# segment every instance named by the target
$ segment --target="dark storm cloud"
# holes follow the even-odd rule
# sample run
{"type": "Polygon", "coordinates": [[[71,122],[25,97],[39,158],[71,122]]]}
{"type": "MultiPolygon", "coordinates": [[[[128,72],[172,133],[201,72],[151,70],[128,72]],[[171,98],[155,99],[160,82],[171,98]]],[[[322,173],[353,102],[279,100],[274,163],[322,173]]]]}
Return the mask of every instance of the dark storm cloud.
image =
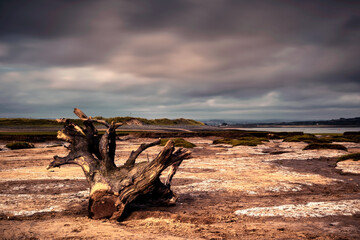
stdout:
{"type": "Polygon", "coordinates": [[[17,1],[5,0],[0,2],[0,51],[1,115],[30,112],[36,116],[72,108],[75,104],[103,115],[127,114],[132,111],[149,117],[170,116],[184,116],[196,118],[215,117],[217,113],[229,118],[244,116],[269,116],[271,110],[274,116],[296,115],[313,114],[315,108],[319,116],[329,116],[330,110],[337,118],[348,111],[348,115],[354,115],[360,102],[359,90],[360,64],[360,5],[359,1],[305,1],[291,0],[263,1],[209,0],[205,1],[187,0],[134,0],[130,1],[48,0],[17,1]]]}
{"type": "Polygon", "coordinates": [[[94,1],[84,0],[71,1],[69,0],[57,0],[53,1],[43,0],[15,0],[2,0],[0,3],[0,38],[12,37],[14,39],[23,37],[44,38],[46,39],[51,38],[61,37],[87,33],[91,30],[91,21],[85,21],[94,18],[96,15],[94,11],[88,11],[91,9],[94,1]]]}
{"type": "Polygon", "coordinates": [[[352,29],[357,26],[359,6],[358,1],[323,1],[319,0],[311,1],[285,0],[268,1],[258,0],[239,1],[235,0],[227,0],[223,1],[215,0],[206,1],[206,3],[199,1],[182,1],[184,0],[170,1],[149,1],[129,1],[127,7],[131,10],[125,12],[123,18],[126,24],[130,29],[145,30],[145,31],[162,29],[170,31],[174,29],[190,36],[217,37],[221,38],[228,35],[247,34],[257,34],[266,35],[279,41],[291,41],[303,43],[312,42],[318,43],[328,42],[337,37],[338,32],[346,28],[352,29]]]}

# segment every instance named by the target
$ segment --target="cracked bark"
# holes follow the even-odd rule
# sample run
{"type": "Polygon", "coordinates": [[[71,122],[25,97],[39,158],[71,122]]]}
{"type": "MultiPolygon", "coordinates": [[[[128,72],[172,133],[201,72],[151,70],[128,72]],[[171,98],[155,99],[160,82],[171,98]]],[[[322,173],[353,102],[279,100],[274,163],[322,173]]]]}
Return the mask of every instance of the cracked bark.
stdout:
{"type": "Polygon", "coordinates": [[[177,198],[170,188],[172,178],[183,160],[190,157],[191,152],[183,149],[175,150],[174,144],[170,139],[161,152],[152,161],[136,163],[137,157],[144,151],[149,148],[160,144],[160,140],[155,141],[147,144],[141,144],[137,150],[132,152],[124,165],[117,167],[115,163],[116,137],[116,129],[123,124],[119,123],[109,123],[103,120],[92,119],[85,114],[79,109],[75,108],[74,112],[83,122],[85,127],[81,127],[73,123],[66,119],[57,120],[64,123],[64,129],[58,132],[58,138],[70,143],[68,155],[64,157],[54,156],[47,169],[49,169],[67,164],[76,164],[82,167],[85,176],[90,186],[89,207],[89,216],[95,219],[108,218],[117,220],[121,218],[127,206],[135,200],[140,198],[144,201],[153,202],[161,202],[165,204],[174,204],[177,198]],[[94,124],[95,122],[103,125],[107,128],[104,134],[100,136],[94,124]],[[160,174],[169,167],[169,170],[164,184],[160,180],[160,174]]]}

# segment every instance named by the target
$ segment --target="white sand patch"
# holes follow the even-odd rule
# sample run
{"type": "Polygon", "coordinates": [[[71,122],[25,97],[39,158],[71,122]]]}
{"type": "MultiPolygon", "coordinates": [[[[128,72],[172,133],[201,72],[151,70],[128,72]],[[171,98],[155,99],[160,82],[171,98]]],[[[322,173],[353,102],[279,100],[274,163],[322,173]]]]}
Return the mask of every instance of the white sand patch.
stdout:
{"type": "Polygon", "coordinates": [[[212,179],[208,179],[203,181],[184,185],[178,186],[173,186],[174,191],[180,194],[191,194],[199,192],[209,192],[230,191],[243,192],[244,195],[255,195],[262,194],[266,192],[294,192],[301,191],[304,185],[312,185],[312,183],[305,183],[301,184],[293,183],[280,183],[274,186],[270,186],[266,187],[262,186],[258,186],[257,184],[249,184],[245,185],[242,180],[228,180],[212,179]]]}
{"type": "Polygon", "coordinates": [[[337,163],[337,165],[336,169],[339,169],[343,171],[343,172],[356,174],[360,174],[360,161],[346,160],[347,161],[342,161],[337,163]]]}
{"type": "Polygon", "coordinates": [[[329,157],[327,158],[334,157],[338,157],[344,155],[344,151],[338,150],[331,150],[327,149],[325,150],[301,150],[301,152],[294,152],[284,153],[280,155],[267,155],[263,157],[264,162],[265,161],[284,160],[290,160],[288,159],[295,160],[306,160],[317,159],[323,157],[329,157]]]}
{"type": "MultiPolygon", "coordinates": [[[[272,192],[287,192],[291,191],[293,192],[297,192],[302,190],[302,186],[298,184],[286,184],[282,183],[277,186],[276,186],[265,188],[265,191],[272,192]]],[[[312,185],[310,182],[309,184],[305,184],[308,185],[312,185]]]]}
{"type": "Polygon", "coordinates": [[[48,208],[46,208],[35,210],[25,210],[15,211],[17,210],[4,211],[3,213],[8,216],[30,216],[39,213],[57,212],[62,212],[60,211],[66,210],[62,207],[58,206],[52,206],[48,208]]]}
{"type": "Polygon", "coordinates": [[[284,167],[280,165],[276,165],[258,159],[258,157],[250,156],[243,157],[239,156],[232,158],[219,156],[218,158],[204,158],[199,161],[199,159],[192,159],[184,161],[182,167],[187,168],[200,169],[214,169],[215,171],[211,173],[205,171],[203,172],[200,171],[195,173],[182,170],[181,166],[175,178],[188,178],[197,179],[203,181],[185,185],[179,186],[173,189],[181,193],[187,193],[203,191],[207,192],[222,191],[240,191],[246,194],[263,194],[267,192],[298,192],[302,190],[304,186],[312,186],[315,184],[333,184],[342,180],[323,176],[319,174],[311,173],[302,173],[294,171],[290,168],[284,167]]]}
{"type": "Polygon", "coordinates": [[[256,217],[287,217],[291,218],[312,217],[322,217],[340,215],[349,216],[360,213],[360,200],[341,200],[343,201],[329,202],[310,202],[306,204],[291,204],[278,206],[268,207],[258,207],[240,210],[235,211],[235,215],[244,215],[256,217]]]}
{"type": "Polygon", "coordinates": [[[333,144],[340,144],[344,146],[349,149],[354,148],[359,148],[359,143],[349,142],[333,142],[333,144]]]}
{"type": "MultiPolygon", "coordinates": [[[[279,174],[286,177],[296,177],[304,179],[306,181],[302,183],[308,185],[312,185],[311,182],[314,177],[315,176],[322,177],[321,175],[317,174],[307,173],[303,173],[292,171],[292,169],[288,167],[280,166],[279,165],[277,172],[279,174]],[[307,179],[310,182],[306,182],[307,179]]],[[[325,178],[333,182],[344,182],[344,180],[333,178],[325,178]]]]}
{"type": "MultiPolygon", "coordinates": [[[[256,147],[246,146],[237,146],[233,147],[230,145],[226,145],[221,144],[217,145],[214,145],[214,147],[224,147],[226,151],[224,152],[216,153],[216,155],[230,155],[242,153],[253,154],[259,154],[259,152],[257,148],[256,147]]],[[[266,145],[258,145],[263,147],[266,145]]]]}
{"type": "Polygon", "coordinates": [[[0,194],[0,214],[4,214],[8,216],[29,216],[37,213],[52,212],[58,212],[63,211],[72,204],[80,203],[87,200],[87,196],[89,195],[89,191],[80,191],[75,193],[65,193],[53,195],[45,194],[0,194]]]}
{"type": "Polygon", "coordinates": [[[5,169],[0,171],[0,181],[30,180],[59,179],[86,179],[81,168],[75,165],[67,165],[60,168],[55,168],[48,170],[43,166],[33,166],[18,168],[9,169],[5,169]]]}
{"type": "MultiPolygon", "coordinates": [[[[231,145],[216,145],[219,147],[223,147],[225,151],[224,152],[216,153],[216,155],[226,155],[224,156],[244,154],[248,155],[255,155],[253,158],[264,161],[285,160],[306,160],[317,159],[323,157],[338,157],[344,154],[344,151],[338,150],[329,149],[317,150],[302,150],[308,144],[300,142],[277,142],[273,140],[268,141],[263,144],[255,147],[247,146],[241,146],[231,147],[231,145]],[[275,147],[287,152],[282,154],[275,154],[275,155],[263,152],[270,149],[275,147]]],[[[347,143],[346,146],[349,147],[358,147],[359,144],[347,143]]]]}
{"type": "Polygon", "coordinates": [[[213,140],[202,138],[186,138],[186,140],[192,143],[197,144],[203,144],[212,145],[213,140]]]}
{"type": "Polygon", "coordinates": [[[69,193],[53,194],[0,194],[0,198],[8,198],[6,199],[17,198],[22,200],[29,199],[35,199],[33,198],[40,199],[44,199],[59,198],[59,197],[66,198],[68,202],[69,201],[70,201],[74,198],[83,197],[89,195],[89,191],[87,190],[83,191],[69,193]]]}

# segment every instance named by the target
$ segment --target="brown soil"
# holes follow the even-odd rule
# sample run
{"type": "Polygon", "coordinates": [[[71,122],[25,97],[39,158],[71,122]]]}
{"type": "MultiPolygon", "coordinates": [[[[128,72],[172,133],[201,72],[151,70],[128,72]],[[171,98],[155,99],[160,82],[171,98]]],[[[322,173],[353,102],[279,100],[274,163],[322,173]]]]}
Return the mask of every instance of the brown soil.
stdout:
{"type": "MultiPolygon", "coordinates": [[[[0,151],[0,239],[7,239],[360,239],[360,173],[360,161],[335,167],[336,157],[347,153],[339,150],[317,150],[303,151],[304,143],[284,143],[280,140],[273,140],[257,147],[213,145],[211,138],[187,138],[198,146],[193,149],[193,158],[185,161],[181,166],[173,181],[173,190],[180,196],[176,206],[148,206],[133,204],[129,209],[123,222],[111,222],[107,220],[92,220],[87,217],[87,209],[88,187],[80,168],[75,166],[66,166],[47,172],[46,167],[53,155],[66,155],[66,149],[62,146],[45,148],[49,143],[35,144],[36,148],[32,149],[0,151]]],[[[154,141],[150,139],[130,139],[125,141],[118,141],[117,164],[122,164],[132,149],[136,149],[140,143],[154,141]]],[[[162,147],[154,147],[140,156],[138,161],[146,161],[153,158],[162,147]]],[[[348,152],[360,152],[360,144],[347,143],[348,152]]],[[[5,143],[0,143],[0,148],[4,149],[5,143]]]]}

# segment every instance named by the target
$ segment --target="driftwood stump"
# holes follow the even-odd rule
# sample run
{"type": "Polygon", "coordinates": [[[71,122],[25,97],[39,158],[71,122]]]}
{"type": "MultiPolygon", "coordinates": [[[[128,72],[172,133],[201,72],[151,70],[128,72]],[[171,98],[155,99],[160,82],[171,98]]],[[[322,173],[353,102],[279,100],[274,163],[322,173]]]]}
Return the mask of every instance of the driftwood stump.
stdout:
{"type": "Polygon", "coordinates": [[[74,113],[83,121],[84,127],[79,126],[66,119],[57,119],[65,124],[64,129],[58,132],[58,138],[69,142],[69,154],[65,157],[54,156],[47,169],[49,169],[66,164],[77,164],[82,168],[90,187],[89,212],[89,216],[95,219],[108,218],[118,220],[123,214],[126,207],[132,202],[140,197],[143,200],[150,202],[154,201],[169,204],[174,204],[177,198],[170,188],[172,178],[182,161],[190,157],[191,152],[181,149],[175,150],[173,141],[169,140],[163,149],[156,158],[149,162],[136,163],[136,158],[145,150],[150,147],[160,144],[160,140],[147,144],[141,144],[137,151],[132,151],[124,165],[117,167],[114,162],[116,146],[116,130],[122,123],[107,122],[103,120],[99,120],[88,117],[79,109],[74,108],[74,113]],[[95,122],[105,125],[107,129],[102,136],[99,135],[93,123],[95,122]],[[164,183],[160,181],[160,174],[169,167],[166,179],[164,183]]]}

